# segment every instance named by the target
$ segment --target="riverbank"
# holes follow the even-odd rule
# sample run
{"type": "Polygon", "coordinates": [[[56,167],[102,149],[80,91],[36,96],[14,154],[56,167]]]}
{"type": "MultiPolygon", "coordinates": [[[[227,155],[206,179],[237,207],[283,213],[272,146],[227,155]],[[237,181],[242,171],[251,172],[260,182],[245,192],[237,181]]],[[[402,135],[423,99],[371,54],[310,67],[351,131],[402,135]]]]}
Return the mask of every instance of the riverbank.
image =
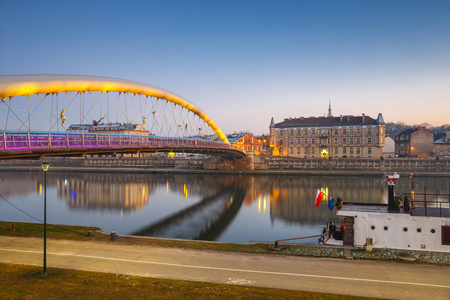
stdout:
{"type": "MultiPolygon", "coordinates": [[[[73,226],[61,225],[47,225],[47,238],[52,239],[67,240],[88,241],[98,243],[127,245],[132,246],[149,246],[165,248],[172,248],[209,251],[248,253],[271,255],[303,256],[346,259],[391,261],[422,264],[450,265],[450,253],[444,253],[424,251],[411,251],[388,249],[375,249],[371,252],[366,252],[365,250],[351,247],[336,247],[332,246],[280,243],[278,248],[275,248],[274,242],[257,242],[246,244],[211,242],[144,237],[121,235],[112,240],[110,234],[96,227],[73,226]]],[[[43,234],[43,224],[25,223],[0,222],[0,235],[15,237],[35,237],[42,238],[43,234]]]]}

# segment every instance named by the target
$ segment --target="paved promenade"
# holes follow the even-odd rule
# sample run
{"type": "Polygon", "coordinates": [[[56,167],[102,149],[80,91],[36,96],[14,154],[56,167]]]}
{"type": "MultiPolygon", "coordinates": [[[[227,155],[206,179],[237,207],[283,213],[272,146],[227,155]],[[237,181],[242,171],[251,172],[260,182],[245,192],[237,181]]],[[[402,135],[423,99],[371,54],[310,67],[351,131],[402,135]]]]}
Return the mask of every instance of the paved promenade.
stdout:
{"type": "MultiPolygon", "coordinates": [[[[450,268],[445,266],[377,262],[373,261],[356,261],[336,259],[229,253],[161,248],[146,246],[129,246],[116,244],[57,240],[47,240],[47,267],[52,267],[172,279],[287,289],[314,292],[395,299],[450,299],[450,268]]],[[[43,240],[36,238],[21,238],[0,236],[0,262],[42,266],[43,256],[43,240]]]]}

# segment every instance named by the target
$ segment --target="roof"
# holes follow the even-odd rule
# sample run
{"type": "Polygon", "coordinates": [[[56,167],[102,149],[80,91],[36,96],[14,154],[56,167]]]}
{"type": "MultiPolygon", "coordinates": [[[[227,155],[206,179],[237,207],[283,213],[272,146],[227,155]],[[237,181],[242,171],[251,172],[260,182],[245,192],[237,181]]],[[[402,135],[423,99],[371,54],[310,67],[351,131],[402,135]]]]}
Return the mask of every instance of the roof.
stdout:
{"type": "Polygon", "coordinates": [[[235,143],[237,141],[242,138],[246,135],[248,134],[251,135],[248,133],[235,133],[227,135],[227,138],[230,143],[231,144],[235,143]]]}
{"type": "MultiPolygon", "coordinates": [[[[332,125],[336,126],[357,125],[379,125],[380,121],[364,115],[360,116],[348,116],[332,117],[316,117],[302,118],[304,117],[296,118],[292,118],[286,119],[282,122],[275,124],[275,128],[295,127],[304,126],[302,127],[315,126],[330,126],[332,125]],[[364,117],[364,122],[362,121],[364,117]]],[[[382,122],[384,123],[382,116],[380,114],[382,122]]]]}

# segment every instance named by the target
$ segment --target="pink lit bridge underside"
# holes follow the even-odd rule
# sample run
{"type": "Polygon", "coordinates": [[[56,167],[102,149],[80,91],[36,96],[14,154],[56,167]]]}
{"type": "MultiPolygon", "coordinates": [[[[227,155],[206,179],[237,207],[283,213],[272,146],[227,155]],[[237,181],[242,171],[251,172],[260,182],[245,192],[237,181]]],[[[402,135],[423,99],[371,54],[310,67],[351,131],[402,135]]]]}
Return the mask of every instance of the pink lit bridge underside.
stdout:
{"type": "Polygon", "coordinates": [[[88,154],[103,154],[151,152],[175,152],[198,153],[221,155],[235,157],[241,157],[245,156],[242,150],[227,143],[197,139],[188,138],[162,137],[135,135],[103,134],[81,133],[45,133],[23,132],[2,132],[0,138],[0,159],[15,158],[38,158],[48,156],[76,156],[88,154]]]}

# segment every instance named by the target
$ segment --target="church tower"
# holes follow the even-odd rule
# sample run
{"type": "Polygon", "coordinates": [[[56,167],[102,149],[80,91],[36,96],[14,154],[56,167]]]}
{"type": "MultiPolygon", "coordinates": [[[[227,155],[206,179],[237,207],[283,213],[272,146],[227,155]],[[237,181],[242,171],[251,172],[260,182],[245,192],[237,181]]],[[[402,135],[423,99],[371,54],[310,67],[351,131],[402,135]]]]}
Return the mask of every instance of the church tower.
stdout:
{"type": "Polygon", "coordinates": [[[329,105],[327,117],[333,117],[331,107],[331,100],[329,100],[329,105]]]}

